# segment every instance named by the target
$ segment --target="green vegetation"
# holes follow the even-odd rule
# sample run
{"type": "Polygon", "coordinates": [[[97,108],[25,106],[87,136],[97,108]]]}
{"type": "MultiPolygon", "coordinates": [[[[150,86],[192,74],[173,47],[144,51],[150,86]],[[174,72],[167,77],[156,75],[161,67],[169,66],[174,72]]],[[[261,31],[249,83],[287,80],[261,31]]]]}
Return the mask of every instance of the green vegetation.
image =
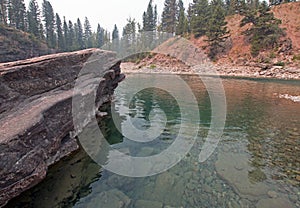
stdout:
{"type": "Polygon", "coordinates": [[[157,26],[157,5],[153,6],[153,4],[152,0],[150,0],[149,5],[148,3],[147,12],[146,10],[143,14],[143,31],[155,31],[157,26]]]}
{"type": "Polygon", "coordinates": [[[298,55],[294,55],[292,60],[295,61],[300,61],[300,54],[296,54],[298,55]]]}
{"type": "Polygon", "coordinates": [[[5,62],[14,61],[39,55],[44,55],[49,53],[49,49],[47,48],[46,44],[42,42],[32,34],[21,32],[18,30],[11,27],[5,26],[0,24],[0,38],[1,42],[0,46],[0,50],[2,53],[0,57],[0,62],[5,62]]]}
{"type": "Polygon", "coordinates": [[[156,67],[156,65],[152,64],[150,65],[150,69],[155,69],[156,67]]]}
{"type": "Polygon", "coordinates": [[[157,10],[157,6],[153,4],[153,0],[149,0],[146,10],[141,14],[143,18],[142,24],[138,23],[135,19],[129,18],[122,32],[121,38],[116,24],[114,25],[112,34],[98,25],[94,33],[87,17],[84,18],[83,25],[79,17],[75,23],[54,12],[50,1],[43,0],[41,12],[37,0],[30,0],[27,11],[23,0],[0,0],[0,24],[15,28],[29,33],[33,35],[35,39],[41,42],[45,41],[50,49],[55,49],[55,51],[71,51],[94,47],[101,48],[104,44],[106,49],[117,50],[124,48],[129,52],[133,52],[139,49],[154,45],[153,43],[161,36],[163,32],[175,35],[188,36],[192,34],[197,38],[205,36],[209,46],[209,57],[214,60],[217,59],[220,52],[224,51],[224,43],[229,36],[225,20],[226,15],[240,14],[244,16],[241,26],[251,23],[252,27],[244,33],[249,37],[251,45],[251,54],[255,57],[264,49],[277,49],[280,37],[284,35],[284,31],[279,28],[280,20],[276,19],[270,9],[270,5],[275,5],[286,2],[290,2],[292,0],[271,0],[269,5],[265,2],[261,2],[258,0],[214,0],[210,1],[206,0],[194,0],[188,6],[186,10],[182,0],[165,0],[163,11],[160,19],[157,10]],[[145,36],[140,32],[149,33],[145,36]]]}
{"type": "Polygon", "coordinates": [[[192,33],[194,34],[196,38],[206,35],[210,50],[208,56],[213,60],[217,59],[217,54],[221,51],[223,47],[222,43],[228,38],[228,34],[229,32],[226,27],[225,17],[226,13],[224,1],[220,0],[213,0],[209,4],[207,0],[194,0],[193,4],[191,4],[189,9],[191,17],[191,22],[190,24],[192,33]]]}
{"type": "Polygon", "coordinates": [[[271,12],[269,7],[265,1],[260,5],[258,10],[250,10],[246,13],[244,18],[242,21],[241,26],[244,26],[246,24],[251,23],[254,25],[244,33],[250,37],[251,45],[251,53],[254,57],[258,55],[261,50],[266,49],[273,49],[277,47],[279,43],[279,38],[284,35],[284,31],[278,26],[282,23],[280,20],[275,18],[273,13],[271,12]]]}
{"type": "Polygon", "coordinates": [[[51,48],[55,48],[56,42],[55,29],[54,31],[55,23],[55,17],[54,12],[52,6],[49,1],[45,0],[43,2],[43,19],[45,23],[46,39],[47,45],[51,48]]]}
{"type": "Polygon", "coordinates": [[[64,38],[63,35],[62,24],[61,19],[58,13],[56,13],[56,19],[57,35],[57,47],[60,48],[65,48],[64,38]]]}
{"type": "Polygon", "coordinates": [[[8,26],[20,30],[27,32],[33,35],[37,41],[41,42],[45,41],[50,49],[54,49],[57,51],[71,51],[94,47],[100,47],[110,41],[110,33],[99,26],[96,32],[92,32],[91,26],[87,17],[84,19],[84,23],[82,26],[80,19],[78,18],[76,23],[67,20],[63,16],[63,22],[59,13],[55,13],[50,1],[43,0],[41,10],[36,0],[30,0],[27,11],[23,0],[0,0],[0,25],[8,26]]]}
{"type": "Polygon", "coordinates": [[[229,37],[228,35],[229,31],[227,29],[225,19],[225,13],[224,6],[222,0],[212,0],[211,4],[210,5],[210,12],[211,12],[206,33],[208,39],[207,40],[209,44],[210,48],[209,52],[209,56],[213,61],[217,56],[219,48],[223,48],[222,43],[229,37]]]}
{"type": "Polygon", "coordinates": [[[296,2],[298,0],[270,0],[270,5],[278,5],[284,3],[292,2],[296,2]]]}
{"type": "Polygon", "coordinates": [[[190,24],[191,28],[191,31],[195,36],[197,38],[205,35],[207,31],[207,29],[209,17],[210,12],[208,8],[209,8],[208,0],[194,0],[194,3],[190,5],[191,20],[190,24]]]}
{"type": "Polygon", "coordinates": [[[278,62],[273,65],[275,66],[280,66],[284,67],[285,65],[285,63],[283,62],[278,62]]]}
{"type": "Polygon", "coordinates": [[[162,14],[162,18],[161,29],[163,32],[172,33],[172,34],[175,33],[177,24],[178,24],[178,8],[177,1],[175,0],[165,0],[163,13],[162,14]]]}
{"type": "Polygon", "coordinates": [[[182,0],[179,0],[178,4],[179,10],[178,20],[178,24],[176,28],[176,35],[183,35],[187,33],[189,31],[188,20],[186,15],[185,12],[184,4],[183,4],[182,0]]]}
{"type": "Polygon", "coordinates": [[[40,16],[40,12],[39,7],[36,1],[37,0],[31,0],[29,4],[29,7],[27,13],[28,27],[28,31],[29,31],[34,35],[39,38],[42,39],[40,29],[41,20],[40,16]]]}

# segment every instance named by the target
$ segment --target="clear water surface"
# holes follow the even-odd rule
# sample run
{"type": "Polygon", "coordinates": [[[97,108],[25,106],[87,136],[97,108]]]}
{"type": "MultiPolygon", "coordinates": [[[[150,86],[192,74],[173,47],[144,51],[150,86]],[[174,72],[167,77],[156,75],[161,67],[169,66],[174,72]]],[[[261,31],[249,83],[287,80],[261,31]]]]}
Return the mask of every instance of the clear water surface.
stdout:
{"type": "MultiPolygon", "coordinates": [[[[228,78],[223,79],[227,102],[227,121],[222,139],[213,155],[203,163],[198,163],[198,157],[211,122],[211,108],[209,96],[204,86],[197,76],[187,75],[182,77],[193,90],[199,104],[199,111],[201,116],[200,129],[195,145],[182,161],[168,171],[158,175],[144,178],[132,178],[120,176],[107,171],[92,161],[82,149],[71,157],[64,160],[51,168],[47,178],[40,184],[9,203],[8,207],[66,207],[135,208],[161,208],[182,207],[186,208],[201,207],[227,207],[231,208],[244,207],[300,207],[300,103],[284,98],[280,95],[300,96],[300,81],[234,79],[228,78]]],[[[110,115],[99,121],[99,125],[111,146],[129,155],[143,157],[157,154],[166,149],[174,140],[178,132],[178,125],[181,121],[180,110],[173,97],[165,91],[153,88],[144,90],[138,93],[130,103],[126,95],[127,88],[121,83],[116,92],[116,99],[112,104],[119,116],[121,123],[115,125],[110,115]],[[159,113],[163,111],[167,117],[167,123],[163,132],[156,140],[146,143],[140,143],[129,140],[116,130],[116,125],[121,125],[123,121],[130,118],[138,128],[149,128],[149,111],[159,113]],[[125,114],[121,111],[120,105],[128,105],[130,110],[125,114]]],[[[145,75],[129,75],[131,79],[139,79],[150,78],[155,75],[143,74],[145,75]]],[[[160,75],[160,81],[172,75],[160,75]]]]}

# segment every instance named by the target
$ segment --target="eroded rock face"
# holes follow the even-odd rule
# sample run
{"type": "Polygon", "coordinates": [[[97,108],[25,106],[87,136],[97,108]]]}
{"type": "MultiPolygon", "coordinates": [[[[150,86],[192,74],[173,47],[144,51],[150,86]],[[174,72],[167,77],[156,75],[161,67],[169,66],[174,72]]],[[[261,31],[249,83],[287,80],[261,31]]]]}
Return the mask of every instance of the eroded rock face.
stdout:
{"type": "Polygon", "coordinates": [[[87,88],[91,83],[95,84],[95,80],[100,80],[99,87],[95,102],[95,106],[99,108],[102,104],[111,100],[114,90],[118,84],[125,77],[120,72],[120,64],[115,58],[114,53],[95,49],[90,49],[77,52],[51,55],[46,56],[23,61],[0,64],[0,167],[0,207],[6,204],[8,200],[16,196],[40,182],[46,175],[48,167],[78,149],[79,147],[74,135],[69,133],[73,131],[72,104],[72,98],[79,95],[73,95],[73,89],[80,71],[87,62],[91,64],[94,68],[94,72],[85,75],[86,77],[81,85],[83,88],[87,88]],[[97,65],[99,60],[106,63],[102,67],[97,65]]]}

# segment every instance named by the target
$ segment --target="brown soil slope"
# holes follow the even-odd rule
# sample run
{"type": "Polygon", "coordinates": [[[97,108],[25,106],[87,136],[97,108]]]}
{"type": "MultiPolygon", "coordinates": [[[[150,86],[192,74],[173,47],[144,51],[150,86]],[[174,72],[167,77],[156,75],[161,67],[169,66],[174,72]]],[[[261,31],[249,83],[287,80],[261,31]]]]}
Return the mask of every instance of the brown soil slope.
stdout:
{"type": "MultiPolygon", "coordinates": [[[[300,2],[293,2],[272,7],[272,9],[274,16],[282,21],[280,27],[284,29],[286,33],[286,37],[284,37],[285,42],[282,47],[286,44],[286,42],[291,40],[292,44],[292,49],[283,53],[279,53],[271,55],[272,51],[263,51],[256,59],[256,61],[263,59],[262,57],[269,58],[275,60],[268,60],[274,63],[277,62],[282,61],[287,64],[294,61],[292,57],[300,55],[300,2]]],[[[242,33],[252,25],[246,25],[243,27],[239,26],[243,17],[239,15],[233,15],[226,18],[227,22],[227,26],[230,32],[231,42],[232,46],[228,53],[220,59],[220,62],[232,62],[235,64],[243,64],[247,61],[254,61],[250,54],[250,46],[249,42],[246,37],[242,33]]]]}
{"type": "Polygon", "coordinates": [[[292,2],[294,3],[289,3],[276,6],[272,8],[275,17],[282,20],[282,28],[286,28],[287,37],[288,37],[292,40],[293,46],[294,51],[300,52],[300,2],[292,2]]]}
{"type": "Polygon", "coordinates": [[[196,39],[192,36],[187,39],[181,38],[177,36],[165,42],[153,51],[159,54],[150,56],[142,60],[137,64],[122,65],[122,70],[128,73],[140,72],[151,73],[194,73],[195,68],[187,66],[201,65],[201,69],[196,71],[203,73],[207,71],[207,68],[214,68],[220,75],[227,76],[256,77],[287,79],[300,79],[300,2],[292,2],[273,7],[274,16],[282,21],[281,27],[285,30],[286,36],[280,39],[279,47],[275,50],[273,49],[261,51],[257,57],[252,57],[250,52],[251,48],[249,38],[242,33],[251,27],[250,23],[240,28],[240,24],[243,17],[239,14],[226,17],[227,25],[230,32],[230,36],[224,44],[225,50],[219,53],[218,62],[212,63],[207,57],[208,50],[206,36],[196,39]]]}
{"type": "MultiPolygon", "coordinates": [[[[251,46],[247,37],[242,33],[251,27],[250,23],[240,28],[241,21],[244,17],[238,14],[226,17],[228,30],[230,31],[230,36],[224,45],[226,49],[219,57],[217,64],[221,66],[243,66],[263,68],[267,68],[267,66],[275,64],[282,63],[286,66],[299,68],[300,64],[300,2],[293,2],[275,6],[272,9],[276,18],[280,19],[282,23],[280,27],[284,28],[286,35],[281,41],[278,51],[268,50],[263,51],[256,57],[252,57],[250,52],[251,46]]],[[[168,55],[174,53],[174,51],[183,50],[190,53],[190,57],[200,53],[204,57],[208,50],[207,42],[205,41],[206,37],[203,37],[196,39],[192,35],[189,39],[200,51],[191,51],[185,48],[182,48],[176,36],[173,40],[170,40],[163,44],[163,51],[169,51],[168,55]]],[[[139,67],[155,65],[165,68],[179,68],[174,70],[176,71],[183,68],[182,63],[177,62],[174,58],[166,57],[160,54],[156,56],[145,58],[139,65],[139,67]]]]}

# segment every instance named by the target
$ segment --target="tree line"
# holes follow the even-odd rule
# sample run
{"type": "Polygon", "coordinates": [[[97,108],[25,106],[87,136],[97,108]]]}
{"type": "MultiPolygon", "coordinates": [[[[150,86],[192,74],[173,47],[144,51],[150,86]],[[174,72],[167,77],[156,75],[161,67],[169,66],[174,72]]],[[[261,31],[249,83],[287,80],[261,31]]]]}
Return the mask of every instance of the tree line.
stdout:
{"type": "Polygon", "coordinates": [[[241,26],[251,22],[253,26],[244,33],[249,36],[252,47],[251,52],[254,57],[261,49],[271,47],[276,47],[278,40],[285,33],[279,27],[280,21],[276,19],[270,11],[270,6],[292,1],[290,0],[269,0],[269,3],[253,0],[194,0],[186,8],[181,0],[165,0],[162,15],[157,14],[157,5],[153,5],[153,1],[150,0],[145,11],[142,13],[142,23],[137,22],[136,20],[131,18],[127,19],[127,23],[123,28],[121,38],[116,24],[112,33],[104,29],[98,24],[96,31],[92,31],[91,26],[87,17],[85,17],[83,24],[79,18],[74,23],[63,16],[63,20],[58,13],[54,13],[51,3],[47,0],[43,0],[41,11],[36,0],[31,0],[27,10],[23,0],[0,0],[0,23],[6,25],[31,33],[37,38],[46,42],[49,47],[62,51],[71,51],[94,47],[101,48],[104,44],[109,49],[115,49],[126,48],[127,52],[131,50],[133,51],[138,47],[145,47],[150,46],[161,34],[165,33],[173,35],[179,35],[189,37],[191,33],[197,38],[205,36],[209,46],[209,55],[213,60],[219,52],[222,51],[224,41],[229,37],[229,32],[226,26],[225,16],[229,15],[238,14],[244,16],[241,26]],[[141,32],[148,32],[147,36],[143,36],[141,32]]]}
{"type": "MultiPolygon", "coordinates": [[[[205,36],[209,47],[209,58],[216,59],[218,54],[224,50],[224,43],[229,36],[229,32],[226,26],[228,24],[225,20],[226,16],[230,15],[239,14],[244,17],[240,26],[241,27],[248,23],[252,23],[252,27],[243,33],[249,37],[251,48],[251,53],[254,57],[258,55],[260,50],[274,48],[278,46],[280,38],[285,35],[284,30],[279,27],[281,21],[275,18],[270,9],[273,5],[290,2],[295,0],[270,0],[269,2],[256,0],[193,0],[186,9],[182,0],[165,0],[163,11],[161,15],[160,21],[158,21],[157,6],[150,0],[147,9],[143,14],[143,24],[141,25],[131,18],[127,20],[128,22],[123,29],[123,37],[129,35],[134,32],[153,32],[145,38],[141,37],[129,37],[131,40],[131,47],[135,48],[159,37],[161,33],[165,33],[187,37],[193,34],[195,38],[199,38],[205,36]]],[[[128,37],[123,41],[128,41],[128,37]]]]}
{"type": "Polygon", "coordinates": [[[61,18],[59,14],[54,12],[54,10],[50,2],[46,0],[43,0],[41,10],[36,0],[30,0],[27,10],[23,0],[0,0],[0,24],[12,27],[32,34],[36,38],[47,43],[48,47],[52,49],[56,49],[58,51],[72,51],[95,47],[99,47],[99,48],[111,40],[110,33],[98,24],[96,32],[92,31],[90,23],[86,16],[83,22],[83,24],[78,17],[76,22],[73,23],[71,20],[67,20],[65,17],[61,18]]]}

